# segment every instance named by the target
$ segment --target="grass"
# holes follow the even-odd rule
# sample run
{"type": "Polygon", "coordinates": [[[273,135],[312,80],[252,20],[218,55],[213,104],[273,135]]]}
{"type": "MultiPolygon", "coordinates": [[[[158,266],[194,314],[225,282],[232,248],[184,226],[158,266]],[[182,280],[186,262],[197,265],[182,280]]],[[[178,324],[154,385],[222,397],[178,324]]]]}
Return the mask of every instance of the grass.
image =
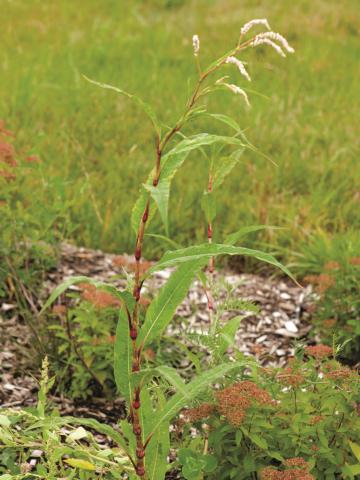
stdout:
{"type": "MultiPolygon", "coordinates": [[[[191,35],[196,32],[200,35],[202,61],[213,58],[225,48],[231,38],[236,39],[241,25],[253,17],[267,17],[275,31],[281,31],[296,49],[296,54],[284,61],[270,49],[248,52],[246,56],[253,82],[250,88],[266,96],[250,93],[253,109],[246,111],[239,99],[225,92],[216,94],[208,106],[212,112],[237,111],[238,122],[246,129],[249,139],[276,162],[277,166],[251,153],[246,154],[242,165],[227,181],[219,199],[220,210],[215,231],[217,238],[244,225],[265,223],[285,227],[249,237],[248,246],[266,243],[290,262],[301,262],[301,255],[322,251],[322,238],[329,242],[339,237],[353,250],[357,248],[356,227],[360,224],[359,149],[359,64],[360,48],[358,40],[360,17],[357,0],[345,0],[341,2],[302,0],[297,1],[179,0],[102,0],[44,2],[39,0],[2,0],[0,115],[16,133],[18,149],[30,149],[41,157],[42,162],[36,184],[28,186],[26,208],[29,213],[37,202],[44,210],[35,221],[56,224],[58,214],[66,225],[65,235],[84,245],[119,252],[133,250],[133,232],[129,229],[131,208],[136,198],[140,178],[145,179],[151,167],[154,141],[149,124],[138,109],[113,93],[97,89],[82,78],[82,73],[97,80],[113,84],[139,95],[152,104],[165,124],[171,124],[180,112],[196,73],[192,56],[191,35]]],[[[193,154],[175,181],[170,230],[171,236],[184,244],[205,239],[199,195],[206,186],[206,166],[201,157],[193,154]]],[[[146,255],[151,256],[160,251],[160,244],[151,239],[146,255]]],[[[228,67],[233,83],[241,83],[235,69],[228,67]]],[[[222,132],[223,127],[211,124],[203,127],[222,132]]]]}

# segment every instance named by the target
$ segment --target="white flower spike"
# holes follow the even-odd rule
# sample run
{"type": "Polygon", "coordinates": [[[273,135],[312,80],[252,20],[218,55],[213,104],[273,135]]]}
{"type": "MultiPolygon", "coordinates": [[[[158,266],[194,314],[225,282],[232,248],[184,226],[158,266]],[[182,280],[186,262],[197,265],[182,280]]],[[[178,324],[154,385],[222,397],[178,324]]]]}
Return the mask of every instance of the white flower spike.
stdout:
{"type": "Polygon", "coordinates": [[[200,41],[198,35],[193,35],[192,40],[194,52],[194,56],[197,57],[199,53],[200,49],[200,41]]]}
{"type": "Polygon", "coordinates": [[[255,37],[254,41],[250,44],[254,47],[255,47],[262,44],[266,44],[271,46],[277,53],[283,57],[287,57],[281,47],[274,42],[268,38],[261,38],[255,37]]]}
{"type": "Polygon", "coordinates": [[[294,48],[291,47],[288,42],[281,34],[274,32],[270,31],[272,32],[266,32],[256,35],[255,39],[258,38],[267,38],[271,40],[279,42],[286,51],[290,53],[294,53],[295,52],[294,48]]]}
{"type": "Polygon", "coordinates": [[[251,79],[243,63],[235,57],[231,56],[227,58],[225,63],[229,64],[229,63],[233,64],[237,66],[241,74],[242,75],[249,81],[251,81],[251,79]]]}
{"type": "Polygon", "coordinates": [[[246,34],[253,26],[258,25],[263,25],[269,30],[271,29],[267,19],[263,18],[265,19],[254,19],[248,22],[241,28],[241,32],[240,32],[242,36],[246,34]]]}
{"type": "Polygon", "coordinates": [[[234,93],[243,96],[244,100],[248,107],[250,107],[250,103],[247,95],[245,91],[236,85],[232,84],[224,83],[222,84],[234,93]]]}

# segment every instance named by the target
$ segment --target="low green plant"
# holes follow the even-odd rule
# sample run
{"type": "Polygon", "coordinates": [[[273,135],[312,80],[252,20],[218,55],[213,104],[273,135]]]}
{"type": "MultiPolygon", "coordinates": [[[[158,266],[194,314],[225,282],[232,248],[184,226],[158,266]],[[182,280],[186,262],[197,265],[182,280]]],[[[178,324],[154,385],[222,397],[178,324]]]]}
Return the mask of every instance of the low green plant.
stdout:
{"type": "Polygon", "coordinates": [[[297,357],[284,368],[255,369],[251,374],[212,391],[204,401],[183,412],[181,421],[182,433],[187,440],[187,447],[178,458],[183,467],[184,477],[192,480],[204,478],[211,479],[289,479],[313,479],[320,480],[340,478],[356,479],[360,471],[360,425],[358,413],[359,397],[357,373],[330,358],[333,349],[324,345],[298,350],[297,357]],[[198,460],[192,476],[187,474],[190,464],[209,451],[212,459],[202,463],[198,460]],[[188,432],[195,427],[197,431],[196,437],[192,439],[188,432]],[[207,464],[213,465],[213,472],[207,475],[207,464]]]}
{"type": "Polygon", "coordinates": [[[356,364],[359,358],[360,350],[360,332],[359,328],[360,308],[360,301],[358,293],[358,287],[360,283],[360,259],[358,255],[360,248],[359,236],[354,232],[349,232],[348,235],[336,235],[330,239],[323,235],[316,236],[308,245],[304,256],[296,266],[305,274],[304,280],[313,285],[315,296],[315,309],[313,313],[313,321],[317,331],[325,343],[331,345],[335,334],[338,343],[345,343],[341,353],[342,358],[351,364],[356,364]]]}
{"type": "Polygon", "coordinates": [[[119,478],[119,470],[132,472],[133,468],[127,464],[127,458],[122,449],[117,446],[113,447],[109,445],[105,448],[99,443],[99,439],[94,436],[92,431],[96,430],[105,436],[110,435],[115,442],[119,435],[109,427],[99,424],[96,420],[67,417],[60,417],[58,412],[50,407],[47,401],[47,395],[54,382],[54,378],[48,378],[48,362],[46,358],[43,363],[37,403],[35,408],[20,409],[10,408],[1,410],[0,419],[0,480],[33,480],[37,479],[56,480],[60,478],[72,479],[89,480],[94,478],[113,479],[119,478]]]}

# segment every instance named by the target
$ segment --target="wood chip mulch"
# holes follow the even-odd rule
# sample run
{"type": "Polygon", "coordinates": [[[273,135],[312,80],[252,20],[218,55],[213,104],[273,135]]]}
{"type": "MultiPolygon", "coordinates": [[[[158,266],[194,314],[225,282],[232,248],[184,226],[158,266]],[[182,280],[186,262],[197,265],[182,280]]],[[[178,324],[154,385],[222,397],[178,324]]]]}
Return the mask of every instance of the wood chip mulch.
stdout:
{"type": "MultiPolygon", "coordinates": [[[[226,321],[239,313],[247,315],[241,323],[237,336],[237,347],[247,355],[254,355],[262,364],[282,366],[294,352],[294,341],[305,341],[311,328],[310,319],[313,308],[313,294],[310,286],[302,288],[294,284],[291,280],[266,278],[262,276],[249,274],[240,274],[227,270],[215,273],[215,279],[221,279],[232,285],[236,297],[253,302],[260,309],[258,314],[240,311],[233,311],[223,316],[222,321],[226,321]]],[[[31,331],[21,318],[16,305],[10,300],[0,300],[0,406],[19,406],[33,403],[36,399],[37,383],[28,370],[30,346],[33,340],[31,331]]],[[[54,288],[67,278],[76,275],[84,275],[123,287],[125,283],[124,271],[131,272],[133,268],[133,258],[127,255],[119,256],[65,244],[61,248],[57,269],[47,273],[41,297],[33,301],[33,308],[40,309],[44,300],[54,288]]],[[[185,332],[206,332],[209,321],[207,298],[200,282],[195,281],[182,305],[178,308],[176,321],[169,327],[168,334],[182,337],[185,332]]],[[[171,270],[165,270],[155,274],[144,286],[144,294],[151,298],[171,275],[171,270]]],[[[53,399],[65,414],[81,413],[81,406],[74,406],[73,401],[63,398],[53,399]]],[[[94,418],[111,415],[111,411],[118,413],[122,406],[114,404],[105,404],[93,414],[94,418]]],[[[146,262],[144,268],[148,267],[151,262],[146,262]]],[[[89,407],[84,407],[89,415],[89,407]]]]}

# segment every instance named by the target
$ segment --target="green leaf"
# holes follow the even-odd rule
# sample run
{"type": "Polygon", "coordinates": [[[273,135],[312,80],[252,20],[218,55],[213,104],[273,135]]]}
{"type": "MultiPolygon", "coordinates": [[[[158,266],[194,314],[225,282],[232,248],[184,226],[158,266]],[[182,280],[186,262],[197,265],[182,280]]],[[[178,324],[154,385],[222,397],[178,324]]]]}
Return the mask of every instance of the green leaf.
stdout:
{"type": "Polygon", "coordinates": [[[209,192],[205,191],[201,199],[201,206],[205,214],[206,222],[210,223],[213,221],[216,216],[216,200],[214,194],[214,192],[209,192]]]}
{"type": "Polygon", "coordinates": [[[212,383],[220,377],[222,377],[229,372],[234,369],[245,365],[245,362],[236,362],[232,363],[227,363],[213,368],[203,373],[187,384],[185,386],[185,390],[178,392],[169,399],[164,407],[152,418],[149,434],[151,435],[155,433],[162,424],[164,422],[168,422],[189,402],[197,397],[201,392],[210,387],[212,383]]]}
{"type": "Polygon", "coordinates": [[[235,340],[235,336],[241,322],[244,316],[236,316],[228,321],[226,325],[219,330],[219,333],[221,338],[219,347],[218,351],[220,355],[224,354],[228,348],[234,344],[235,340]]]}
{"type": "Polygon", "coordinates": [[[167,156],[182,153],[189,153],[189,152],[200,148],[204,146],[209,146],[217,143],[229,145],[236,145],[244,147],[247,146],[243,141],[235,137],[215,135],[206,133],[202,133],[189,137],[188,137],[178,143],[172,150],[167,153],[167,156]]]}
{"type": "Polygon", "coordinates": [[[132,346],[129,329],[129,324],[127,315],[124,309],[120,309],[119,316],[116,332],[114,351],[114,375],[117,389],[124,397],[129,407],[131,402],[132,384],[131,386],[132,370],[132,346]]]}
{"type": "MultiPolygon", "coordinates": [[[[145,464],[148,474],[149,480],[163,480],[165,476],[168,467],[167,460],[168,453],[170,449],[169,426],[169,422],[164,422],[155,433],[147,447],[145,464]]],[[[162,409],[165,400],[160,391],[158,391],[159,400],[158,408],[162,409]]],[[[150,411],[152,415],[148,416],[148,420],[152,418],[154,412],[150,411]]],[[[148,432],[146,428],[144,432],[148,432]]]]}
{"type": "Polygon", "coordinates": [[[238,123],[232,118],[228,116],[223,114],[205,113],[205,115],[215,119],[229,126],[233,129],[238,133],[242,131],[238,123]]]}
{"type": "Polygon", "coordinates": [[[211,244],[206,243],[203,244],[173,251],[167,251],[159,261],[146,272],[147,276],[155,272],[166,268],[175,266],[185,262],[194,262],[198,260],[207,260],[213,256],[224,255],[240,255],[249,256],[274,266],[280,269],[297,283],[295,279],[288,269],[275,259],[276,258],[269,254],[261,251],[247,248],[215,243],[211,244]]]}
{"type": "Polygon", "coordinates": [[[150,195],[146,189],[142,185],[140,190],[140,194],[135,203],[132,210],[131,217],[131,226],[136,234],[137,233],[140,223],[148,201],[150,202],[149,208],[150,214],[148,219],[148,223],[150,223],[151,217],[154,215],[153,208],[154,203],[152,199],[150,199],[150,195]]]}
{"type": "Polygon", "coordinates": [[[144,188],[149,191],[151,196],[155,202],[160,214],[162,220],[165,227],[166,234],[168,235],[168,208],[170,192],[170,182],[167,178],[166,180],[160,181],[158,185],[156,186],[144,184],[144,188]]]}
{"type": "Polygon", "coordinates": [[[151,106],[135,95],[125,91],[117,87],[107,84],[98,82],[87,77],[87,76],[83,75],[84,78],[89,82],[95,85],[104,89],[108,89],[125,96],[132,100],[145,112],[152,123],[159,137],[161,132],[160,126],[160,122],[157,117],[151,106]]]}
{"type": "Polygon", "coordinates": [[[66,441],[66,442],[70,442],[80,440],[87,437],[88,436],[88,432],[82,427],[78,427],[67,436],[66,441]]]}
{"type": "MultiPolygon", "coordinates": [[[[69,416],[60,417],[52,418],[53,424],[60,425],[83,425],[89,427],[102,434],[107,436],[111,439],[128,455],[128,447],[123,436],[120,433],[110,426],[99,422],[97,420],[89,418],[77,418],[69,416]]],[[[38,426],[43,426],[44,422],[37,422],[38,426]]],[[[36,424],[31,426],[37,428],[36,424]]]]}
{"type": "Polygon", "coordinates": [[[349,441],[349,444],[354,455],[360,463],[360,445],[357,444],[357,443],[349,441]]]}
{"type": "Polygon", "coordinates": [[[2,414],[0,414],[0,426],[9,427],[11,424],[11,422],[8,417],[2,414]]]}
{"type": "Polygon", "coordinates": [[[64,463],[65,462],[71,466],[77,468],[84,470],[93,471],[97,470],[96,469],[96,466],[88,461],[80,459],[74,458],[67,458],[69,459],[64,459],[64,463]]]}
{"type": "Polygon", "coordinates": [[[214,164],[213,172],[213,186],[214,190],[218,189],[224,181],[227,175],[229,175],[233,169],[237,164],[240,160],[241,156],[245,149],[241,149],[226,157],[221,157],[221,159],[214,164]]]}
{"type": "Polygon", "coordinates": [[[265,439],[254,433],[250,433],[245,430],[247,429],[242,429],[243,433],[256,445],[261,449],[266,450],[268,449],[268,445],[265,439]]]}
{"type": "Polygon", "coordinates": [[[266,229],[279,229],[280,227],[271,226],[263,225],[257,225],[255,226],[251,226],[243,227],[237,231],[233,233],[226,236],[224,242],[226,244],[233,245],[236,243],[243,237],[250,233],[266,229]]]}
{"type": "Polygon", "coordinates": [[[158,337],[165,329],[172,319],[177,307],[184,298],[191,284],[196,273],[206,262],[202,259],[183,264],[173,273],[167,283],[162,288],[157,296],[151,303],[146,313],[145,321],[139,333],[138,340],[138,345],[144,346],[152,340],[158,337]]]}
{"type": "Polygon", "coordinates": [[[174,368],[164,365],[162,365],[155,368],[155,370],[164,378],[175,388],[177,392],[181,392],[186,393],[186,386],[183,380],[174,368]]]}

